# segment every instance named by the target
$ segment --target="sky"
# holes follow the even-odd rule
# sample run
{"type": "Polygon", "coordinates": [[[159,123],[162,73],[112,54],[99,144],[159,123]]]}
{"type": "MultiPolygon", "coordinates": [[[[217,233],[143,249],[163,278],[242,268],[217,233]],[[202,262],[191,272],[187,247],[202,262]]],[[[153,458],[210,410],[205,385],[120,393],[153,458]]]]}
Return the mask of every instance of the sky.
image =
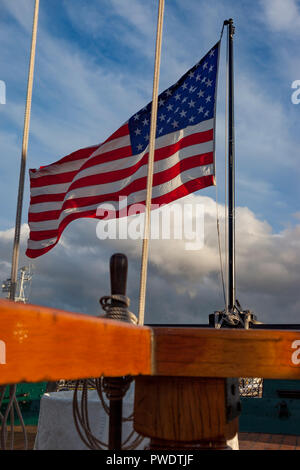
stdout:
{"type": "MultiPolygon", "coordinates": [[[[292,102],[292,83],[300,78],[299,40],[300,32],[300,1],[294,0],[166,0],[163,35],[160,82],[160,92],[171,85],[203,56],[219,40],[223,20],[233,17],[236,29],[234,40],[236,166],[236,202],[237,206],[236,237],[237,296],[242,306],[253,311],[261,321],[271,323],[300,323],[300,232],[299,187],[300,167],[298,163],[300,136],[298,129],[300,106],[292,102]]],[[[77,149],[102,142],[133,114],[151,100],[158,0],[40,0],[40,7],[27,169],[49,164],[77,149]]],[[[205,205],[205,245],[197,252],[187,252],[181,240],[155,240],[150,243],[149,270],[146,309],[146,323],[206,323],[209,314],[224,308],[216,227],[216,207],[220,215],[222,250],[224,254],[225,149],[225,85],[226,39],[222,43],[218,85],[216,155],[217,185],[198,192],[179,201],[205,205]]],[[[97,220],[83,219],[69,224],[57,246],[47,254],[35,260],[30,302],[94,315],[102,313],[98,301],[101,296],[109,294],[109,257],[115,252],[124,252],[129,258],[128,289],[132,311],[137,314],[141,249],[140,240],[99,240],[96,235],[97,220]]],[[[0,104],[0,273],[1,279],[9,278],[14,229],[34,0],[2,0],[0,7],[0,79],[6,84],[6,104],[0,104]]],[[[29,204],[29,179],[27,170],[26,175],[20,255],[20,266],[30,262],[25,253],[28,234],[27,215],[29,204]]]]}

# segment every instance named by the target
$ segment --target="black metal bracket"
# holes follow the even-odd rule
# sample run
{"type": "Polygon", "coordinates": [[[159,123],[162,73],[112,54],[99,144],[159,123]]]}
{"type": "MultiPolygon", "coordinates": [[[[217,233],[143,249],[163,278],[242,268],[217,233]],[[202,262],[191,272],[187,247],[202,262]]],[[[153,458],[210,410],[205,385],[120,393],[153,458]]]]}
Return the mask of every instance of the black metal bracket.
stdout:
{"type": "Polygon", "coordinates": [[[241,312],[236,309],[230,312],[221,311],[217,311],[209,315],[209,326],[215,328],[240,328],[247,329],[252,327],[253,325],[260,324],[257,320],[256,316],[252,312],[247,310],[241,312]]]}

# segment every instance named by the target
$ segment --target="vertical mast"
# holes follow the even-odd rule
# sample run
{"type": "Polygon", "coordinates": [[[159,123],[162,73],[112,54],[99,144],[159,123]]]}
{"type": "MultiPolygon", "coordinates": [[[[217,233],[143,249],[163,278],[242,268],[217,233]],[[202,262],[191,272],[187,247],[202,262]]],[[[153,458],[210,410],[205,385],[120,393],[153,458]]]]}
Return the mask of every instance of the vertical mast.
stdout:
{"type": "Polygon", "coordinates": [[[226,101],[228,105],[228,116],[226,112],[228,120],[228,218],[228,229],[226,232],[228,236],[228,247],[227,298],[225,304],[225,310],[221,311],[217,311],[209,315],[209,325],[217,328],[226,327],[249,328],[251,324],[260,323],[256,320],[256,316],[249,310],[243,310],[236,297],[235,260],[235,140],[234,117],[234,77],[233,54],[233,38],[235,30],[232,19],[224,20],[224,26],[227,26],[227,94],[226,101]]]}
{"type": "Polygon", "coordinates": [[[21,163],[19,180],[19,184],[17,206],[14,241],[12,260],[11,279],[10,300],[15,300],[17,281],[18,268],[19,250],[20,236],[22,212],[24,188],[25,171],[26,165],[29,131],[30,118],[33,81],[35,57],[37,31],[39,7],[39,0],[35,0],[35,4],[33,24],[32,35],[30,59],[29,68],[28,79],[27,94],[25,112],[23,138],[21,163]]]}
{"type": "Polygon", "coordinates": [[[233,58],[233,41],[234,29],[233,20],[229,19],[226,23],[227,24],[228,40],[228,123],[228,301],[227,308],[229,312],[233,310],[235,306],[235,146],[234,123],[234,81],[233,58]]]}

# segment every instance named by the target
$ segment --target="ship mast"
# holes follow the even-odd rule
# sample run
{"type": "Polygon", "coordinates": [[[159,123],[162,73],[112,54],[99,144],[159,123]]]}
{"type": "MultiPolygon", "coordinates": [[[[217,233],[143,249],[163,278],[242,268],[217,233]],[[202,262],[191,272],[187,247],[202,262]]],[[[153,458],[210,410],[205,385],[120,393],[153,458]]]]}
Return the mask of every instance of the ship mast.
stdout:
{"type": "Polygon", "coordinates": [[[233,20],[230,19],[224,23],[227,24],[228,54],[228,287],[227,310],[230,312],[234,310],[235,306],[235,147],[234,112],[234,80],[233,57],[233,41],[234,29],[233,20]]]}
{"type": "Polygon", "coordinates": [[[243,310],[236,298],[235,254],[235,138],[234,115],[234,75],[233,52],[233,38],[235,30],[232,18],[224,21],[224,26],[227,26],[227,80],[228,86],[227,90],[228,108],[228,198],[228,230],[227,234],[228,242],[228,256],[227,287],[227,294],[225,304],[225,310],[215,312],[209,316],[209,324],[215,328],[226,327],[230,327],[249,328],[251,323],[257,323],[256,317],[248,310],[243,310]]]}

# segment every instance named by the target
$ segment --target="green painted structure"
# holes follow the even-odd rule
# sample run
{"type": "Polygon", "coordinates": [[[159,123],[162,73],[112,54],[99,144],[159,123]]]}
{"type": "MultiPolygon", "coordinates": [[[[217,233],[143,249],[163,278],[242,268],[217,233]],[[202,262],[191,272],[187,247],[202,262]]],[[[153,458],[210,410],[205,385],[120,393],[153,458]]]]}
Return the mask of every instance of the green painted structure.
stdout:
{"type": "MultiPolygon", "coordinates": [[[[17,390],[16,395],[21,411],[23,419],[26,425],[35,426],[38,424],[38,420],[40,407],[40,400],[42,395],[46,392],[47,382],[43,382],[39,383],[22,383],[17,385],[17,390]]],[[[3,414],[9,401],[9,388],[7,387],[2,405],[0,410],[3,414]]],[[[15,425],[19,425],[20,423],[16,412],[14,418],[15,425]]],[[[8,419],[8,423],[10,422],[8,419]]]]}
{"type": "Polygon", "coordinates": [[[300,380],[264,380],[263,385],[263,393],[262,398],[246,397],[241,397],[242,407],[242,411],[239,422],[239,428],[241,432],[247,432],[296,435],[300,435],[300,380]]]}
{"type": "MultiPolygon", "coordinates": [[[[261,398],[251,397],[241,397],[242,407],[242,412],[239,421],[239,428],[241,432],[248,432],[278,434],[300,435],[300,381],[274,380],[264,380],[263,385],[263,394],[261,398]]],[[[35,426],[38,422],[41,396],[46,392],[47,382],[39,383],[26,383],[18,384],[17,389],[17,397],[25,424],[35,426]]],[[[4,412],[9,397],[7,388],[1,411],[4,412]]],[[[15,413],[15,424],[18,425],[20,421],[15,413]]]]}

